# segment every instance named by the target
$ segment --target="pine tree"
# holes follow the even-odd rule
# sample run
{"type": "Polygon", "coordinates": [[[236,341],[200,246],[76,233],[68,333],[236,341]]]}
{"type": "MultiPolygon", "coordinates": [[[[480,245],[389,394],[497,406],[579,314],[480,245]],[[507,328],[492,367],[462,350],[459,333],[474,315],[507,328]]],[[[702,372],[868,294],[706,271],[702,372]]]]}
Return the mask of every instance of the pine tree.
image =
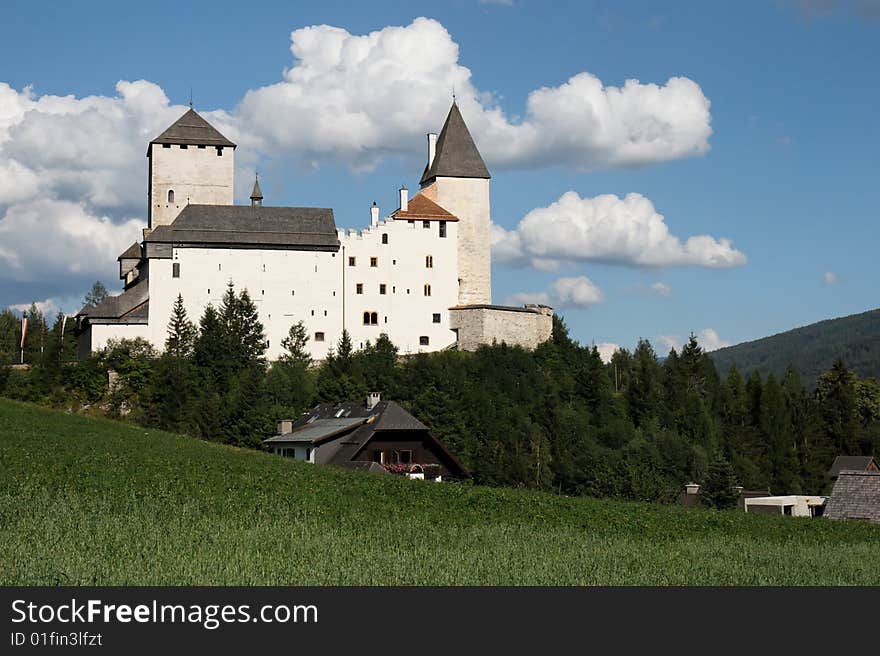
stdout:
{"type": "Polygon", "coordinates": [[[300,320],[291,326],[286,337],[282,341],[282,347],[286,350],[281,359],[299,365],[304,368],[310,367],[312,363],[312,359],[307,349],[309,337],[304,323],[300,320]]]}
{"type": "Polygon", "coordinates": [[[96,281],[92,286],[89,292],[84,296],[84,306],[96,306],[102,302],[108,295],[108,291],[101,281],[96,281]]]}
{"type": "Polygon", "coordinates": [[[658,408],[662,392],[661,381],[661,371],[654,351],[649,341],[640,339],[632,357],[627,384],[624,390],[628,413],[634,425],[638,428],[648,426],[657,418],[658,408]]]}
{"type": "Polygon", "coordinates": [[[722,457],[716,457],[710,464],[707,478],[700,492],[704,504],[710,508],[721,509],[732,508],[736,506],[738,494],[735,488],[736,482],[731,465],[722,457]]]}
{"type": "Polygon", "coordinates": [[[193,350],[197,333],[195,326],[188,319],[181,294],[179,294],[172,310],[172,315],[168,325],[168,334],[165,344],[165,351],[174,358],[185,358],[190,356],[193,350]]]}
{"type": "Polygon", "coordinates": [[[821,408],[821,418],[826,438],[839,455],[860,455],[860,446],[858,441],[859,423],[855,374],[847,368],[842,359],[837,359],[831,369],[819,377],[816,396],[821,408]]]}

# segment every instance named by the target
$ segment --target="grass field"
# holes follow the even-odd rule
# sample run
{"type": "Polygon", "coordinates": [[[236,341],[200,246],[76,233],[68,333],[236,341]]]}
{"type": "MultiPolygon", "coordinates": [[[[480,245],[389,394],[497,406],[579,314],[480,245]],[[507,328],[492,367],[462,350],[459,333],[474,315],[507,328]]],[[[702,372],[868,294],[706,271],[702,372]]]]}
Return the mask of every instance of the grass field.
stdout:
{"type": "Polygon", "coordinates": [[[148,585],[473,584],[687,584],[880,584],[880,527],[863,524],[690,510],[656,505],[567,498],[531,492],[404,480],[317,466],[114,422],[74,416],[0,399],[0,584],[148,585]]]}

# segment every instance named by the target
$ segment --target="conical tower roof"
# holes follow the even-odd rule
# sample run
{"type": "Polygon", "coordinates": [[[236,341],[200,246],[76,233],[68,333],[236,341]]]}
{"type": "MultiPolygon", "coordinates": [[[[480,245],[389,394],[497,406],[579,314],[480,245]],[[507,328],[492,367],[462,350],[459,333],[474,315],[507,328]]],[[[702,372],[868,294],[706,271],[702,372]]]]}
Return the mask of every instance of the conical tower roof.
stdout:
{"type": "Polygon", "coordinates": [[[258,177],[255,176],[255,180],[252,192],[250,196],[250,200],[262,200],[263,197],[260,186],[259,187],[258,177]]]}
{"type": "Polygon", "coordinates": [[[457,103],[453,103],[437,141],[434,159],[426,168],[419,184],[425,184],[438,177],[483,178],[488,180],[491,176],[474,142],[459,110],[457,103]]]}
{"type": "Polygon", "coordinates": [[[233,147],[237,146],[222,134],[194,110],[190,109],[155,139],[149,143],[154,144],[177,144],[233,147]]]}

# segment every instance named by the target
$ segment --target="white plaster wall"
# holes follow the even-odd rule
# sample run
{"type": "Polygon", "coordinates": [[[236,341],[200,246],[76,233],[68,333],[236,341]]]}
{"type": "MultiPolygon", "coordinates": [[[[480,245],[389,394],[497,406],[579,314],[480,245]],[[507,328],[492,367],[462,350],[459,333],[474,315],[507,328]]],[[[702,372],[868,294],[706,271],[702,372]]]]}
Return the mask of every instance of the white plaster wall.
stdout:
{"type": "Polygon", "coordinates": [[[402,354],[442,350],[455,342],[455,334],[450,330],[448,308],[458,303],[457,260],[458,222],[446,221],[446,237],[439,237],[439,221],[429,221],[426,229],[420,220],[413,221],[388,219],[359,232],[340,232],[342,262],[344,266],[345,307],[345,327],[349,331],[355,348],[361,348],[368,340],[374,343],[382,331],[386,333],[402,354]],[[379,325],[375,326],[363,324],[363,312],[378,312],[379,325]],[[431,284],[431,296],[424,296],[424,284],[431,284]],[[428,336],[429,346],[420,345],[420,336],[428,336]],[[378,257],[378,267],[370,267],[370,257],[378,257]],[[425,267],[428,254],[433,258],[433,268],[425,267]],[[440,313],[440,323],[433,323],[433,313],[440,313]],[[358,282],[363,284],[363,294],[356,294],[358,282]],[[383,282],[386,286],[386,295],[380,295],[380,286],[383,282]],[[388,234],[388,244],[381,244],[382,234],[388,234]],[[355,257],[356,266],[348,266],[349,257],[355,257]]]}
{"type": "Polygon", "coordinates": [[[185,150],[175,143],[166,149],[162,144],[152,144],[150,152],[150,217],[149,228],[170,224],[188,203],[199,204],[233,205],[234,151],[233,147],[222,147],[222,156],[217,156],[217,148],[213,146],[200,147],[189,144],[185,150]],[[168,204],[168,190],[174,190],[174,204],[168,204]]]}
{"type": "Polygon", "coordinates": [[[300,320],[304,322],[309,338],[308,347],[313,359],[326,358],[327,349],[338,340],[342,329],[341,266],[339,253],[309,251],[238,249],[174,248],[173,259],[153,259],[150,263],[150,340],[161,349],[167,336],[167,327],[178,293],[182,294],[189,318],[196,326],[209,302],[219,309],[228,283],[233,281],[237,293],[246,288],[258,310],[269,345],[266,356],[272,361],[283,353],[281,342],[293,324],[300,320]],[[180,263],[180,278],[172,277],[174,262],[180,263]],[[325,333],[325,342],[315,342],[315,332],[325,333]]]}
{"type": "MultiPolygon", "coordinates": [[[[91,338],[91,352],[102,350],[110,339],[128,339],[143,338],[152,341],[150,335],[150,327],[146,324],[91,324],[90,330],[91,338]]],[[[161,350],[164,346],[164,340],[159,346],[161,350]]]]}
{"type": "Polygon", "coordinates": [[[458,260],[460,284],[457,304],[491,304],[491,277],[490,188],[489,179],[439,177],[421,192],[460,219],[458,226],[458,260]]]}

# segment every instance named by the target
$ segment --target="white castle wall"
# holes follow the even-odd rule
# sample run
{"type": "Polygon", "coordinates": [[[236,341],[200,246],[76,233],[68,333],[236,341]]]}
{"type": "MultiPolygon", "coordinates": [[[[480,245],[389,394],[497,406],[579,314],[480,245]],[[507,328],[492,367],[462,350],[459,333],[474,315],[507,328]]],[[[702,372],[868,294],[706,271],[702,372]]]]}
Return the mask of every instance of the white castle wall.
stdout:
{"type": "Polygon", "coordinates": [[[198,204],[233,205],[234,148],[222,147],[189,145],[184,148],[180,145],[152,144],[150,151],[149,181],[150,185],[149,214],[149,228],[170,224],[188,203],[198,204]],[[168,191],[174,191],[174,203],[168,203],[168,191]]]}

